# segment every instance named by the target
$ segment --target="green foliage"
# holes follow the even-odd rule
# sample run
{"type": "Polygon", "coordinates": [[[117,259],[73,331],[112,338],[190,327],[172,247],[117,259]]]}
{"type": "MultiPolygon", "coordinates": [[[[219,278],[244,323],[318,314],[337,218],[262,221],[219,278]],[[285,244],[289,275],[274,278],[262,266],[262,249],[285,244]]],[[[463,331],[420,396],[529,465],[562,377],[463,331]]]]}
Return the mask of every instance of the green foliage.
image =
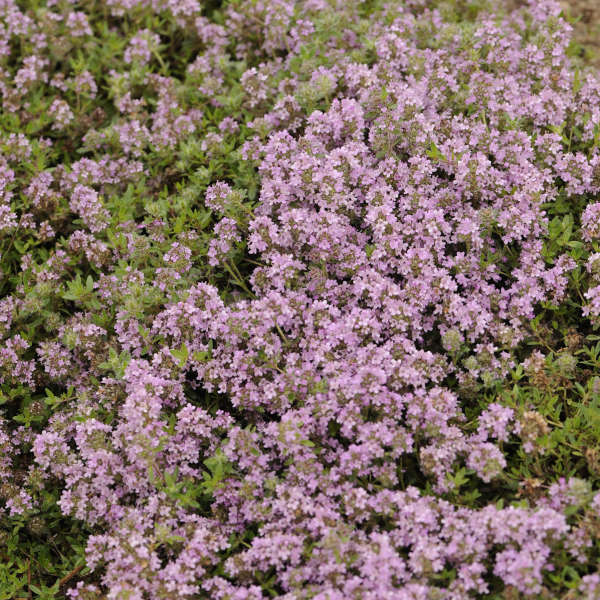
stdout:
{"type": "Polygon", "coordinates": [[[66,583],[76,574],[80,577],[85,577],[90,572],[85,567],[84,548],[85,538],[90,533],[73,520],[63,517],[56,504],[57,498],[45,491],[40,511],[26,517],[13,517],[10,530],[4,529],[0,530],[0,600],[16,600],[20,598],[32,598],[36,600],[61,600],[65,599],[66,583]]]}

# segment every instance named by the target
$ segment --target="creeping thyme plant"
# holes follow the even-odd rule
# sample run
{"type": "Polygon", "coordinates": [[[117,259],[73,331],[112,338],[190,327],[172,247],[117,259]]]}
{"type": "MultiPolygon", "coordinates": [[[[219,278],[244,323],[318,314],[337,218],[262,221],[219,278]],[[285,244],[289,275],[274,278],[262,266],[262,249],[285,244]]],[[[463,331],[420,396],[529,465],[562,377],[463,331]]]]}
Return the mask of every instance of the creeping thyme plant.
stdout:
{"type": "Polygon", "coordinates": [[[335,600],[600,599],[600,245],[600,78],[584,67],[567,18],[552,0],[533,0],[517,9],[479,0],[0,0],[0,599],[255,600],[271,598],[335,600]]]}

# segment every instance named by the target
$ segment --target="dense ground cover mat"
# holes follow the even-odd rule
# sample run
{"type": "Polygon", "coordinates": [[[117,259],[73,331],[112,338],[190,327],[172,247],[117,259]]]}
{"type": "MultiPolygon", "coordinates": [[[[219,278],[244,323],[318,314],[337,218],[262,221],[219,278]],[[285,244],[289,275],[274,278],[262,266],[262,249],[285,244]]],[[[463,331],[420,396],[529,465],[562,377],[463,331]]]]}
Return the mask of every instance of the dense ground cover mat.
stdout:
{"type": "Polygon", "coordinates": [[[579,63],[580,48],[570,40],[571,26],[554,1],[534,0],[515,10],[481,0],[101,0],[0,0],[0,600],[19,598],[101,600],[316,598],[320,600],[599,599],[600,595],[600,242],[600,78],[579,63]]]}

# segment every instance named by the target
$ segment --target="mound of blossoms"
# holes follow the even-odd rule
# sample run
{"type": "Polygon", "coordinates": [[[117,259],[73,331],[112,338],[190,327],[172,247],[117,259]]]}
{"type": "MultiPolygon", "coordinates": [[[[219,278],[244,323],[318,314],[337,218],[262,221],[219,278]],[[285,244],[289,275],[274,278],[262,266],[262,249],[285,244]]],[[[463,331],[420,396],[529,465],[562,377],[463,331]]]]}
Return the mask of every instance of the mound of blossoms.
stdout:
{"type": "Polygon", "coordinates": [[[549,585],[575,580],[571,598],[600,598],[600,579],[597,574],[600,496],[584,478],[562,479],[535,494],[511,502],[520,477],[507,466],[517,455],[535,464],[551,425],[536,409],[483,393],[504,386],[516,369],[540,377],[545,356],[526,344],[539,309],[569,303],[569,277],[578,272],[582,323],[600,321],[600,204],[592,200],[600,191],[600,81],[573,68],[567,55],[570,28],[556,3],[537,0],[510,14],[482,8],[460,21],[451,5],[432,1],[264,0],[199,4],[196,0],[134,0],[0,2],[0,85],[4,129],[0,167],[0,237],[9,264],[0,305],[0,372],[5,408],[0,424],[2,519],[34,518],[54,488],[61,513],[85,525],[88,576],[70,581],[69,599],[206,599],[410,600],[553,597],[549,585]],[[571,225],[580,237],[570,245],[550,245],[555,226],[547,211],[557,203],[570,203],[571,225]],[[466,499],[460,488],[467,479],[480,491],[466,499]],[[86,55],[105,62],[86,69],[86,55]],[[97,46],[102,34],[114,45],[97,46]]]}

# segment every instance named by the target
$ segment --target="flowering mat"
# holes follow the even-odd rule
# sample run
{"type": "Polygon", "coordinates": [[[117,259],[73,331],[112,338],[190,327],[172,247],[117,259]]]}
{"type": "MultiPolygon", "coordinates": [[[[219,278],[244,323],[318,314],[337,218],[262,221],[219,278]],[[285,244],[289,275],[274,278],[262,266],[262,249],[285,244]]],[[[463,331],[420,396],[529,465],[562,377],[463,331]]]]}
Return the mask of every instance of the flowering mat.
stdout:
{"type": "Polygon", "coordinates": [[[600,599],[600,513],[600,78],[584,66],[569,20],[554,1],[534,0],[512,10],[493,0],[0,0],[0,600],[255,600],[272,598],[333,600],[600,599]]]}

